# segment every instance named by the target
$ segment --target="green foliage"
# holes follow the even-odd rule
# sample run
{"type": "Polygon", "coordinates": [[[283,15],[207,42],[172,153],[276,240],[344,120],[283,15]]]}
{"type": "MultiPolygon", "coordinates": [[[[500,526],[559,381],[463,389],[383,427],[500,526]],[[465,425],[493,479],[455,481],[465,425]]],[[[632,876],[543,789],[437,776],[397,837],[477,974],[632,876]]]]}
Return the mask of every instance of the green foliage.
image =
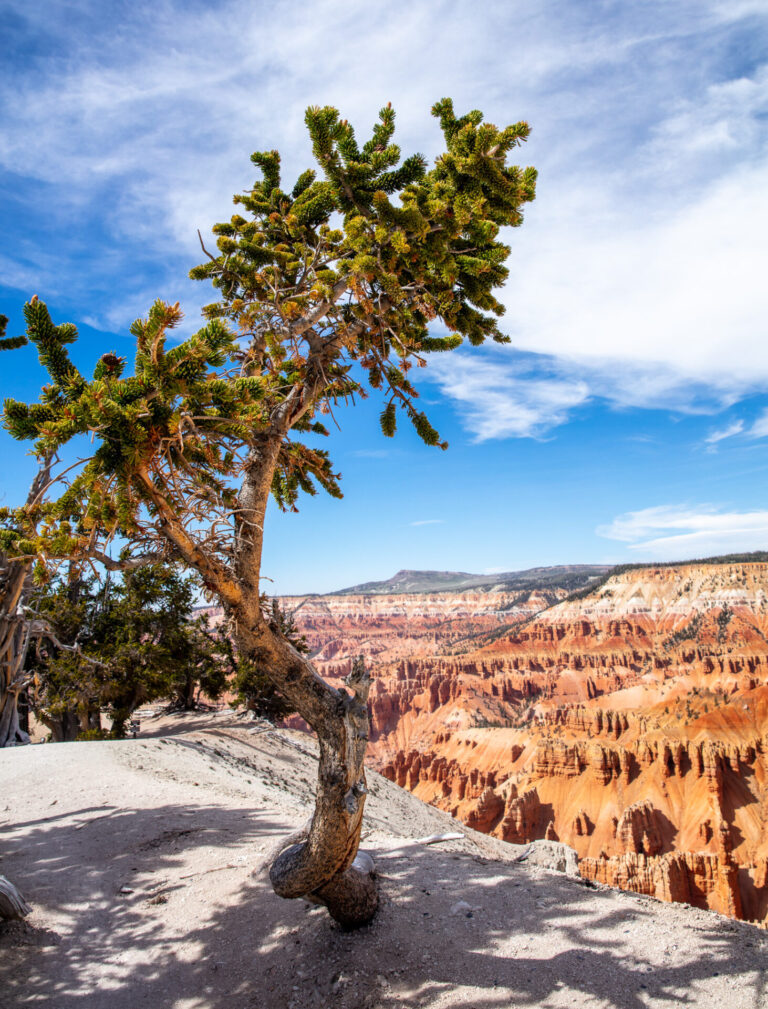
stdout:
{"type": "Polygon", "coordinates": [[[8,337],[5,335],[7,330],[8,317],[0,313],[0,351],[16,349],[23,346],[28,342],[26,336],[8,337]]]}
{"type": "Polygon", "coordinates": [[[722,644],[726,641],[727,637],[728,626],[733,618],[734,612],[726,602],[718,616],[716,621],[718,626],[717,637],[718,643],[722,644]]]}
{"type": "Polygon", "coordinates": [[[35,610],[52,630],[57,640],[69,648],[60,649],[47,637],[38,637],[35,650],[28,658],[28,663],[34,675],[31,702],[36,715],[52,729],[55,739],[73,739],[79,728],[100,721],[99,679],[95,665],[86,662],[71,649],[81,647],[93,637],[100,596],[93,577],[87,578],[73,568],[66,575],[47,586],[33,600],[35,610]]]}
{"type": "Polygon", "coordinates": [[[239,597],[242,581],[233,558],[247,541],[260,553],[263,502],[241,507],[234,485],[257,470],[282,509],[294,509],[300,493],[341,495],[337,473],[314,439],[328,433],[320,417],[370,388],[383,392],[382,431],[389,437],[396,431],[396,410],[402,410],[426,445],[447,447],[417,402],[410,369],[427,364],[429,354],[506,338],[497,325],[504,308],[493,294],[507,277],[508,246],[501,241],[501,228],[521,224],[523,205],[534,198],[536,171],[507,164],[508,155],[529,135],[525,122],[497,129],[476,110],[458,118],[447,98],[432,109],[443,130],[445,149],[430,169],[418,153],[403,159],[394,141],[394,111],[387,105],[366,142],[359,144],[351,126],[333,107],[307,109],[306,122],[317,167],[303,172],[292,187],[282,189],[279,153],[273,150],[252,155],[262,177],[234,199],[239,212],[214,228],[218,250],[190,274],[212,282],[219,299],[205,308],[206,326],[179,342],[168,338],[181,319],[179,307],[158,302],[130,328],[136,344],[132,370],[113,351],[102,355],[89,379],[75,367],[66,348],[77,336],[74,326],[54,324],[46,306],[34,297],[25,308],[28,335],[50,380],[34,405],[6,399],[3,422],[15,439],[34,440],[38,456],[55,453],[79,437],[93,441],[86,460],[68,475],[57,496],[26,509],[0,511],[0,547],[18,558],[106,558],[118,538],[147,558],[181,561],[201,572],[207,590],[230,602],[239,597]],[[433,322],[448,333],[429,333],[433,322]]]}
{"type": "Polygon", "coordinates": [[[280,357],[304,331],[305,319],[322,310],[324,339],[333,344],[323,377],[335,395],[357,388],[348,376],[348,362],[357,362],[366,370],[373,389],[386,384],[428,444],[441,444],[413,404],[416,393],[406,374],[423,353],[456,349],[465,337],[473,345],[488,338],[507,343],[495,320],[505,310],[492,293],[509,275],[504,264],[510,249],[498,239],[500,227],[522,223],[522,205],[534,198],[536,170],[506,165],[507,156],[530,132],[525,122],[497,130],[476,111],[456,119],[451,101],[446,98],[434,106],[447,147],[430,172],[420,154],[401,160],[400,149],[393,142],[394,110],[383,107],[370,139],[360,147],[350,124],[332,107],[307,109],[306,122],[322,178],[308,169],[288,193],[281,188],[280,156],[274,151],[252,155],[264,176],[246,193],[233,197],[245,212],[215,226],[219,255],[191,271],[193,278],[210,278],[222,297],[206,309],[209,318],[230,318],[243,333],[263,334],[269,357],[280,357]],[[428,325],[438,318],[452,335],[430,336],[428,325]]]}
{"type": "Polygon", "coordinates": [[[109,738],[109,734],[104,729],[98,728],[89,728],[78,733],[76,739],[78,741],[100,741],[109,738]]]}
{"type": "Polygon", "coordinates": [[[37,683],[35,708],[48,723],[74,710],[82,717],[106,707],[113,721],[112,735],[123,736],[125,722],[139,705],[160,698],[176,698],[178,707],[188,706],[198,688],[213,700],[223,692],[233,671],[226,639],[209,629],[204,618],[193,619],[194,583],[166,565],[151,565],[125,574],[119,584],[109,580],[102,586],[70,569],[69,578],[57,578],[45,587],[37,606],[63,644],[80,647],[78,652],[60,649],[49,642],[39,649],[34,661],[37,683]]]}

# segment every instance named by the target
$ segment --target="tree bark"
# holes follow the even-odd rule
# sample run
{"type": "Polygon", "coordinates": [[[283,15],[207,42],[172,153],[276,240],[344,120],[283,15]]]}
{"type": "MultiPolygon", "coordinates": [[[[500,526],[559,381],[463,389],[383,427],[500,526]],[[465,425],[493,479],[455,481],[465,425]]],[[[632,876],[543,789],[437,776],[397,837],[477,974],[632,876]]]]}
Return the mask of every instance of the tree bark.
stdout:
{"type": "Polygon", "coordinates": [[[364,760],[368,737],[367,699],[370,677],[361,658],[356,660],[346,682],[350,692],[333,688],[323,681],[304,657],[263,625],[257,634],[241,631],[238,642],[242,650],[269,670],[273,682],[317,733],[320,751],[315,809],[306,839],[283,850],[273,862],[268,874],[274,891],[283,898],[303,898],[324,905],[332,917],[348,930],[370,923],[378,907],[378,891],[372,861],[359,860],[356,865],[366,791],[364,760]]]}
{"type": "Polygon", "coordinates": [[[243,484],[239,493],[235,547],[235,573],[242,599],[228,609],[232,618],[238,650],[265,670],[277,689],[316,732],[320,749],[315,811],[306,841],[289,846],[275,859],[269,874],[274,891],[285,899],[302,897],[325,905],[332,917],[347,929],[368,924],[378,908],[378,892],[373,869],[363,871],[352,865],[357,854],[366,792],[364,758],[369,734],[367,705],[370,677],[361,659],[357,660],[346,682],[349,692],[331,687],[316,672],[309,661],[270,628],[261,610],[260,577],[264,522],[267,504],[283,437],[306,407],[306,402],[286,402],[271,428],[252,446],[243,484]]]}
{"type": "Polygon", "coordinates": [[[68,742],[75,741],[81,730],[81,718],[77,709],[66,709],[55,715],[40,711],[37,715],[50,731],[52,742],[68,742]]]}
{"type": "Polygon", "coordinates": [[[269,626],[261,609],[260,576],[264,518],[283,439],[293,424],[311,406],[311,398],[290,394],[275,413],[273,423],[252,442],[235,513],[234,568],[202,550],[185,528],[182,519],[145,469],[138,472],[138,482],[157,511],[157,531],[168,541],[177,556],[200,573],[208,590],[216,594],[230,619],[238,652],[265,670],[279,692],[317,733],[320,753],[315,811],[306,840],[282,851],[271,866],[270,879],[275,893],[286,898],[304,898],[325,905],[332,917],[346,929],[368,924],[378,908],[378,892],[372,862],[353,864],[358,851],[366,789],[364,758],[368,737],[367,697],[371,679],[360,659],[346,681],[349,691],[331,687],[316,672],[310,662],[269,626]]]}
{"type": "Polygon", "coordinates": [[[2,585],[0,589],[0,747],[12,746],[24,742],[28,742],[28,738],[20,727],[18,711],[18,696],[27,685],[24,671],[25,645],[25,621],[21,608],[31,565],[6,563],[2,576],[2,585]]]}
{"type": "Polygon", "coordinates": [[[196,707],[196,701],[195,697],[197,681],[192,672],[188,672],[182,687],[180,694],[182,711],[193,711],[196,707]]]}
{"type": "MultiPolygon", "coordinates": [[[[22,608],[30,593],[32,585],[32,561],[12,562],[0,554],[0,748],[29,742],[29,737],[20,727],[18,709],[18,696],[28,685],[24,667],[28,642],[27,621],[22,608]]],[[[42,462],[29,491],[26,503],[28,507],[34,505],[44,492],[50,480],[51,460],[47,456],[42,462]]]]}
{"type": "Polygon", "coordinates": [[[30,913],[31,909],[15,886],[5,877],[0,875],[0,918],[4,919],[17,920],[21,919],[30,913]]]}

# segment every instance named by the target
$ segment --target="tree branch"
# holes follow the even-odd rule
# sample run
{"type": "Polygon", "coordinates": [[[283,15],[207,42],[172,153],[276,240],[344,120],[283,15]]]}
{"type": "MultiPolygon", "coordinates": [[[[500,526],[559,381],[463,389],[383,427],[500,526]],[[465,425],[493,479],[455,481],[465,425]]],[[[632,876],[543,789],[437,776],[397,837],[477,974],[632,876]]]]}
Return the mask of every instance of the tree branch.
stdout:
{"type": "Polygon", "coordinates": [[[126,560],[115,560],[108,555],[98,550],[92,550],[88,552],[88,558],[97,561],[110,571],[130,571],[144,566],[158,563],[165,559],[165,552],[159,551],[125,559],[126,560]]]}
{"type": "Polygon", "coordinates": [[[334,285],[330,299],[319,303],[316,307],[301,318],[278,329],[279,333],[287,337],[294,337],[302,334],[316,324],[337,303],[349,286],[347,279],[342,279],[334,285]]]}
{"type": "Polygon", "coordinates": [[[186,531],[180,519],[164,496],[158,492],[146,468],[142,468],[136,473],[143,489],[158,512],[160,524],[160,532],[179,552],[185,561],[199,572],[208,588],[218,593],[223,602],[228,606],[236,606],[242,601],[243,593],[228,571],[213,558],[205,553],[186,531]]]}

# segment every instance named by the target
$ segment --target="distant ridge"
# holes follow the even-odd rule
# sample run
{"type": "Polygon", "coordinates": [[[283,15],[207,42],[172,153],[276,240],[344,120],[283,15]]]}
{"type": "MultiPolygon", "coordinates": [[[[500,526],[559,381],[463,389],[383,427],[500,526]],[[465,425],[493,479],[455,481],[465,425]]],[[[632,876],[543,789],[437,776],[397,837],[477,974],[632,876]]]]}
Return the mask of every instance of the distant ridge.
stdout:
{"type": "Polygon", "coordinates": [[[472,590],[485,591],[500,589],[511,591],[527,591],[563,588],[571,593],[571,599],[582,598],[603,585],[612,576],[636,569],[698,565],[768,562],[768,551],[756,551],[693,559],[661,562],[648,561],[611,565],[587,564],[541,566],[517,571],[484,574],[476,574],[465,572],[402,569],[387,580],[366,582],[331,592],[326,595],[377,595],[416,594],[472,590]]]}
{"type": "Polygon", "coordinates": [[[611,577],[620,575],[633,570],[695,566],[720,565],[747,563],[768,563],[768,551],[753,551],[751,552],[737,553],[676,561],[638,562],[626,563],[607,568],[597,582],[587,584],[574,590],[567,601],[579,601],[602,587],[611,577]]]}
{"type": "Polygon", "coordinates": [[[330,593],[327,595],[376,595],[413,594],[469,590],[488,591],[494,589],[504,589],[510,591],[528,591],[558,587],[572,591],[589,587],[612,570],[612,565],[557,565],[548,567],[538,567],[517,571],[486,574],[474,574],[465,572],[439,571],[401,570],[387,580],[366,582],[330,593]]]}

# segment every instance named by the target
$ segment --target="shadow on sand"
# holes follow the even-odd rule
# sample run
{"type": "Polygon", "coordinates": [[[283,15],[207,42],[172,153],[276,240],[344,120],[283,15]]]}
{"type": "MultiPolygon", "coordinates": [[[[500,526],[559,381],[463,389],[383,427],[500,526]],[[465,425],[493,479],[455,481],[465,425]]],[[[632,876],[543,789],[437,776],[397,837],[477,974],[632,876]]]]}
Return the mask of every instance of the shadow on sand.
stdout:
{"type": "Polygon", "coordinates": [[[292,1009],[333,1006],[339,1009],[389,1009],[436,1004],[442,1009],[498,1009],[579,1005],[638,1009],[669,1004],[707,1009],[726,1004],[764,1009],[768,996],[759,967],[767,943],[759,931],[694,911],[685,938],[658,924],[658,904],[591,889],[560,876],[530,872],[519,866],[417,845],[379,855],[383,905],[373,925],[354,934],[343,934],[319,908],[274,897],[265,880],[247,871],[260,860],[256,849],[287,829],[263,811],[238,811],[211,805],[170,805],[146,810],[84,810],[15,827],[14,845],[0,864],[56,926],[13,925],[0,928],[0,1006],[42,1005],[57,1009],[292,1009]],[[740,998],[721,1002],[715,992],[737,981],[740,998]],[[222,868],[195,873],[195,860],[209,866],[212,849],[222,868]],[[665,943],[678,952],[665,959],[665,943]]]}

